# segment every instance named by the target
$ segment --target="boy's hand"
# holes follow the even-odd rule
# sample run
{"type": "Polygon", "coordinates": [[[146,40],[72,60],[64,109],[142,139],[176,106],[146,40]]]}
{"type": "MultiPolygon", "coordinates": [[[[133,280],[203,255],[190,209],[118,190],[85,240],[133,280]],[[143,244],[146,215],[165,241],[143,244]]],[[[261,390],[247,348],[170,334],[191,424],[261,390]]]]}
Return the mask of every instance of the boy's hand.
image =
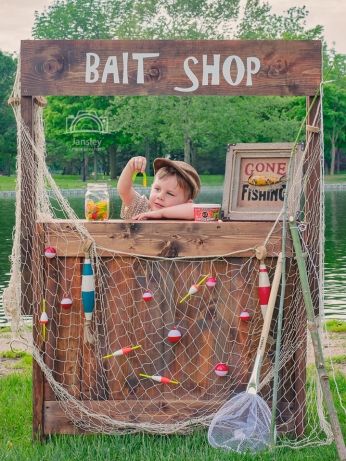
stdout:
{"type": "Polygon", "coordinates": [[[157,210],[153,211],[150,211],[138,214],[139,215],[133,216],[132,220],[144,220],[157,219],[161,219],[163,218],[163,214],[161,210],[157,210]]]}
{"type": "Polygon", "coordinates": [[[134,157],[130,159],[129,163],[131,166],[133,173],[135,172],[139,172],[144,173],[144,172],[146,168],[147,161],[145,157],[139,156],[138,157],[134,157]]]}

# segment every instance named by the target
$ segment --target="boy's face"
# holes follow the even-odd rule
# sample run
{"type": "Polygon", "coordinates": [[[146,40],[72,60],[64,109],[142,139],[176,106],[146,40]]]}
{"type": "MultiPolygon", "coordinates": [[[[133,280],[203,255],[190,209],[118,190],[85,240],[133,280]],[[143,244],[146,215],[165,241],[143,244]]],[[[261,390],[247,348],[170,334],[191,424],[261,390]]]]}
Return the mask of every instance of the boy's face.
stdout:
{"type": "Polygon", "coordinates": [[[156,176],[154,180],[149,198],[149,206],[152,211],[158,210],[164,208],[186,203],[192,201],[187,198],[187,193],[178,185],[176,177],[168,175],[160,179],[156,176]]]}

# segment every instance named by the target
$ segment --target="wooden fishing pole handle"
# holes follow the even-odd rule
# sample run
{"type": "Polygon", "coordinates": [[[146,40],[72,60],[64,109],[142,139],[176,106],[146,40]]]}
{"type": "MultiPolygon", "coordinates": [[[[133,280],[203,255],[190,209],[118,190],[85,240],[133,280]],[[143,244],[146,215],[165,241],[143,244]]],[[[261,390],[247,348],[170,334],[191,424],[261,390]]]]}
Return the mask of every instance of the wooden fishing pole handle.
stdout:
{"type": "Polygon", "coordinates": [[[255,361],[252,373],[249,382],[247,390],[249,393],[253,389],[252,393],[257,393],[257,389],[258,385],[260,369],[262,364],[263,359],[266,345],[270,329],[271,322],[281,278],[282,268],[282,253],[280,252],[278,256],[277,261],[274,277],[271,288],[270,295],[267,306],[263,325],[260,339],[255,361]]]}

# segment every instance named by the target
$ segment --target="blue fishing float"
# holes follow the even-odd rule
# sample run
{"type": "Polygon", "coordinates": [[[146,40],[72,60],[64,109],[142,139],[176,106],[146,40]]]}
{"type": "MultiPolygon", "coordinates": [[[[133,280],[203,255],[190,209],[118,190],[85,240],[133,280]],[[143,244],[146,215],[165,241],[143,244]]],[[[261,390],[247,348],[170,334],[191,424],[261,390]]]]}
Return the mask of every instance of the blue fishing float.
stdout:
{"type": "Polygon", "coordinates": [[[93,270],[90,258],[86,253],[83,265],[82,278],[82,301],[85,317],[84,342],[93,344],[94,340],[91,330],[92,317],[94,309],[95,303],[95,282],[93,270]]]}

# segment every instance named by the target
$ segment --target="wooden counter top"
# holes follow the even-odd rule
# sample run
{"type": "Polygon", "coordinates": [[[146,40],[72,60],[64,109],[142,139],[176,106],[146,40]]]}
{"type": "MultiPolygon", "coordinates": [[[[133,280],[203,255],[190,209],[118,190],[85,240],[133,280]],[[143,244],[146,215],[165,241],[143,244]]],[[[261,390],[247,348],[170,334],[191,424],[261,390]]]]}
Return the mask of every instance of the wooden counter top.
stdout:
{"type": "MultiPolygon", "coordinates": [[[[95,241],[101,256],[110,256],[117,252],[158,257],[209,257],[219,255],[228,255],[238,257],[254,256],[254,249],[263,244],[273,226],[274,222],[211,222],[171,221],[135,221],[113,220],[101,222],[89,222],[85,220],[80,220],[95,241]]],[[[55,220],[48,222],[37,222],[38,231],[45,234],[45,244],[56,248],[58,256],[83,256],[83,242],[77,231],[73,221],[65,220],[55,220]]],[[[276,256],[281,249],[281,243],[282,223],[277,223],[267,245],[268,256],[276,256]]],[[[287,255],[292,253],[288,244],[287,255]]]]}

